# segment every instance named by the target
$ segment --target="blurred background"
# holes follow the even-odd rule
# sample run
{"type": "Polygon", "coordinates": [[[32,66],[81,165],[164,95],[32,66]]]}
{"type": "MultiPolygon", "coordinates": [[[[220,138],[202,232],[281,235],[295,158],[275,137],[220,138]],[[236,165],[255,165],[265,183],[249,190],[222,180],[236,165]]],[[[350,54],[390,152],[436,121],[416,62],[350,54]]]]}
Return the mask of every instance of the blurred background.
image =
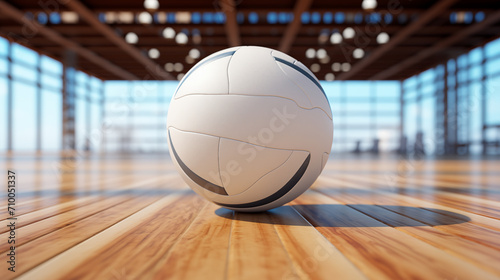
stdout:
{"type": "Polygon", "coordinates": [[[420,1],[370,0],[348,1],[305,0],[253,1],[244,0],[196,1],[101,1],[93,0],[43,1],[13,0],[0,2],[0,151],[16,153],[33,152],[48,153],[71,150],[95,154],[118,153],[168,153],[165,125],[170,100],[180,79],[196,63],[211,53],[231,46],[244,45],[261,45],[286,52],[306,65],[319,79],[329,99],[335,120],[333,153],[425,155],[498,155],[500,151],[500,63],[500,1],[420,1]]]}

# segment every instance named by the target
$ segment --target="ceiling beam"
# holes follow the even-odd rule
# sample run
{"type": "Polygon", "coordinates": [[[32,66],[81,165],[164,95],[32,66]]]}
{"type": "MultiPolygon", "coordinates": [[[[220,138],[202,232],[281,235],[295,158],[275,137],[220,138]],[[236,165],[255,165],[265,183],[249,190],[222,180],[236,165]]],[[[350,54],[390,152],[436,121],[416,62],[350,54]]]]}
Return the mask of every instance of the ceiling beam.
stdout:
{"type": "Polygon", "coordinates": [[[136,80],[138,77],[113,64],[107,60],[97,55],[93,52],[72,41],[67,39],[49,28],[25,17],[23,12],[12,6],[4,1],[0,1],[0,10],[4,15],[8,16],[22,24],[25,28],[24,30],[30,34],[39,33],[65,48],[73,51],[82,57],[105,69],[111,73],[123,79],[136,80]]]}
{"type": "Polygon", "coordinates": [[[424,49],[416,54],[411,56],[399,63],[387,69],[372,76],[369,80],[379,80],[386,79],[413,65],[418,63],[427,58],[441,51],[445,50],[449,47],[458,42],[497,22],[500,21],[500,11],[498,11],[492,14],[491,14],[484,20],[480,22],[463,29],[460,31],[438,42],[432,46],[424,49]]]}
{"type": "Polygon", "coordinates": [[[174,80],[175,78],[158,65],[143,54],[135,47],[127,43],[122,37],[118,36],[114,30],[109,26],[99,21],[98,17],[88,8],[79,1],[77,0],[68,0],[63,3],[69,8],[76,12],[95,29],[122,50],[128,54],[144,66],[153,77],[154,79],[163,80],[174,80]]]}
{"type": "Polygon", "coordinates": [[[225,26],[225,30],[229,47],[233,47],[241,45],[241,38],[236,17],[236,5],[234,0],[220,0],[219,2],[222,9],[226,16],[225,26]]]}
{"type": "Polygon", "coordinates": [[[439,16],[458,0],[441,0],[435,4],[424,13],[419,16],[418,19],[408,25],[391,38],[389,42],[383,45],[382,45],[363,59],[353,65],[352,69],[348,72],[339,75],[338,80],[347,80],[361,71],[381,57],[393,49],[407,38],[420,29],[435,18],[439,16]]]}
{"type": "Polygon", "coordinates": [[[297,35],[302,24],[301,21],[301,17],[302,13],[308,10],[312,4],[312,0],[296,0],[294,11],[294,16],[293,20],[289,23],[283,36],[280,42],[278,49],[283,52],[288,53],[297,35]]]}

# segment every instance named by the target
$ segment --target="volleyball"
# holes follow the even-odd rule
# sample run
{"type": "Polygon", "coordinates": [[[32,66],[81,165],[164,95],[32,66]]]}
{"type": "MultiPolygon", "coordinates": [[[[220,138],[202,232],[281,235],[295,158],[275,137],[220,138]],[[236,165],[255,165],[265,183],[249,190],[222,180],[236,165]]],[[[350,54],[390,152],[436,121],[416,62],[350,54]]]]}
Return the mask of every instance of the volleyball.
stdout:
{"type": "Polygon", "coordinates": [[[331,149],[333,137],[332,113],[326,94],[314,74],[300,62],[282,52],[264,47],[244,46],[226,49],[215,53],[198,62],[181,80],[170,102],[167,119],[167,130],[170,153],[175,166],[187,184],[197,193],[220,206],[237,211],[254,212],[263,211],[280,206],[296,198],[310,187],[321,173],[328,159],[331,149]]]}

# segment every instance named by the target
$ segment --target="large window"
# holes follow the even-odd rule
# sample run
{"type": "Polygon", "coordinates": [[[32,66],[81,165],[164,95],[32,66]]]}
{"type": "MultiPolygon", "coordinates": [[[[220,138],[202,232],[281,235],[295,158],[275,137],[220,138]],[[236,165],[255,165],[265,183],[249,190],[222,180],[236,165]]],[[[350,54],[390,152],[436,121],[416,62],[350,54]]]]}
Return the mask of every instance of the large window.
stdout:
{"type": "Polygon", "coordinates": [[[498,153],[498,147],[500,140],[500,115],[497,110],[500,106],[500,38],[482,47],[476,48],[456,58],[448,60],[445,64],[435,67],[404,81],[404,134],[408,137],[410,145],[416,142],[416,134],[423,133],[425,152],[431,154],[461,154],[498,153]]]}
{"type": "Polygon", "coordinates": [[[167,112],[170,100],[178,83],[173,81],[162,82],[144,81],[131,82],[119,81],[110,81],[105,83],[105,112],[107,128],[104,135],[107,151],[128,151],[145,152],[168,151],[168,146],[166,140],[166,134],[165,129],[167,112]]]}
{"type": "MultiPolygon", "coordinates": [[[[0,150],[27,151],[41,150],[46,151],[57,151],[62,149],[62,115],[63,67],[60,62],[15,43],[11,43],[4,38],[0,37],[0,115],[0,150]],[[12,128],[12,134],[8,133],[9,121],[12,128]],[[9,111],[9,95],[11,98],[12,106],[9,111]],[[10,111],[12,118],[8,118],[10,111]],[[9,148],[9,138],[11,143],[9,148]]],[[[85,148],[86,139],[90,136],[90,130],[101,126],[102,82],[94,77],[90,77],[84,73],[78,72],[77,85],[77,100],[83,100],[83,109],[79,108],[82,115],[77,118],[78,140],[77,144],[78,148],[85,148]],[[84,122],[82,127],[80,120],[84,122]]],[[[99,148],[99,142],[95,143],[94,147],[99,148]]]]}
{"type": "Polygon", "coordinates": [[[43,113],[41,117],[41,123],[42,127],[41,140],[42,150],[49,151],[54,151],[62,149],[62,140],[61,136],[62,132],[62,76],[63,68],[60,62],[45,56],[41,56],[41,67],[43,70],[41,80],[43,89],[42,92],[42,100],[41,109],[43,113]]]}
{"type": "Polygon", "coordinates": [[[359,147],[361,151],[366,151],[372,149],[377,141],[381,151],[389,151],[397,149],[399,134],[399,122],[400,106],[399,102],[400,94],[400,83],[396,81],[378,81],[374,82],[366,81],[349,81],[345,82],[321,82],[329,99],[333,114],[334,130],[334,141],[332,149],[337,152],[343,152],[354,151],[359,142],[359,147]]]}
{"type": "Polygon", "coordinates": [[[3,151],[7,149],[8,125],[8,88],[8,81],[7,76],[8,68],[7,57],[9,44],[7,40],[1,37],[0,38],[0,151],[3,151]]]}
{"type": "MultiPolygon", "coordinates": [[[[334,132],[334,139],[333,150],[339,152],[353,151],[358,141],[362,150],[367,151],[373,147],[375,140],[379,140],[379,146],[382,151],[389,151],[397,149],[399,138],[399,113],[400,83],[395,81],[366,82],[356,81],[354,82],[322,82],[333,112],[334,132]]],[[[105,133],[106,151],[130,151],[141,152],[164,151],[168,150],[166,139],[166,118],[170,100],[179,82],[145,82],[109,81],[105,83],[105,108],[106,122],[109,126],[105,133]]]]}

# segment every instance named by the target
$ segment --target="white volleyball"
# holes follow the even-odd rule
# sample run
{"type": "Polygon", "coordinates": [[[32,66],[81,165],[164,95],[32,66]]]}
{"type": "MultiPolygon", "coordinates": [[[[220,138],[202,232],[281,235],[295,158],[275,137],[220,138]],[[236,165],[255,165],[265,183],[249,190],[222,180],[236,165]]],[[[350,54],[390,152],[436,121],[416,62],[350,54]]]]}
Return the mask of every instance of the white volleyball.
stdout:
{"type": "Polygon", "coordinates": [[[251,212],[267,210],[287,203],[306,191],[320,174],[325,165],[331,150],[333,135],[332,113],[326,96],[316,77],[300,62],[281,52],[264,47],[246,46],[226,49],[212,54],[195,65],[181,80],[173,97],[168,112],[167,125],[170,153],[175,166],[183,178],[194,191],[220,206],[234,210],[251,212]]]}

